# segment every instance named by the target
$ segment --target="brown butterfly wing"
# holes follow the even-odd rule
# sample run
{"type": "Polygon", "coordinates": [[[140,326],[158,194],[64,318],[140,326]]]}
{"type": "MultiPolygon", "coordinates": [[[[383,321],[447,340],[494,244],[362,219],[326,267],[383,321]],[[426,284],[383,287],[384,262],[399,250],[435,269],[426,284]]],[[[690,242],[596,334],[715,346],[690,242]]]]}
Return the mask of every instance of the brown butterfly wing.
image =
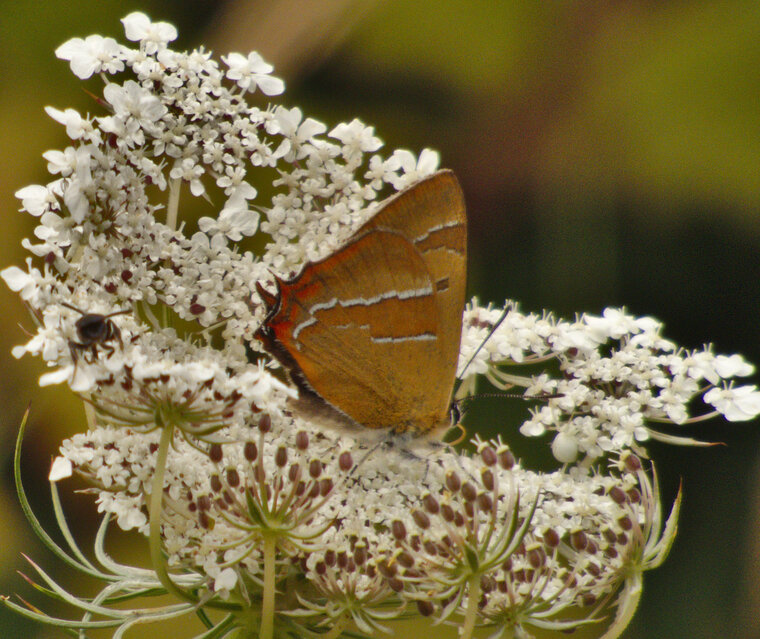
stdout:
{"type": "Polygon", "coordinates": [[[323,260],[308,264],[294,279],[279,283],[279,294],[257,336],[287,368],[310,406],[326,403],[347,422],[374,429],[387,428],[420,434],[445,424],[457,363],[465,289],[466,223],[463,196],[453,173],[444,170],[389,199],[343,248],[323,260]]]}
{"type": "MultiPolygon", "coordinates": [[[[448,425],[448,412],[458,363],[466,289],[467,239],[467,219],[463,192],[454,173],[449,170],[442,170],[391,198],[358,232],[371,228],[381,228],[398,230],[413,243],[423,259],[433,282],[435,305],[439,324],[435,358],[436,366],[438,395],[433,397],[444,422],[448,425]]],[[[430,370],[422,363],[423,370],[430,370]]]]}

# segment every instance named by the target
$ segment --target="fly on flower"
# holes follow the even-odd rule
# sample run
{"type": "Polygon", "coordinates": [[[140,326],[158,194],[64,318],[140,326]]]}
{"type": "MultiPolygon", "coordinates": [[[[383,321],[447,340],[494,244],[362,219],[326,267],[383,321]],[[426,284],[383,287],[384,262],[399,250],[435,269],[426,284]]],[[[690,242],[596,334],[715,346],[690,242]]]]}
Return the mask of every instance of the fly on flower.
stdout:
{"type": "Polygon", "coordinates": [[[64,306],[80,313],[81,317],[76,321],[75,326],[79,342],[70,339],[68,343],[73,363],[77,362],[80,354],[89,351],[93,358],[97,358],[97,347],[101,346],[108,356],[114,354],[115,348],[112,342],[116,342],[121,346],[122,342],[120,329],[110,318],[119,315],[129,313],[130,309],[121,310],[106,315],[95,313],[88,313],[66,302],[61,302],[64,306]]]}

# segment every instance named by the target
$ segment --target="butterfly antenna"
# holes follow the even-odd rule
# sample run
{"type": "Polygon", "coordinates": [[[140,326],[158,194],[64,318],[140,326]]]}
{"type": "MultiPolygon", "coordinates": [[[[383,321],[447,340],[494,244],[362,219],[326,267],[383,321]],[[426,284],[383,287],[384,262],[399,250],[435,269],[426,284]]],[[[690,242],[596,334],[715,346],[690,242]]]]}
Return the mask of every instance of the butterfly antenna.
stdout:
{"type": "MultiPolygon", "coordinates": [[[[485,338],[478,346],[467,362],[461,373],[460,379],[472,363],[479,352],[505,319],[511,307],[507,306],[498,319],[491,328],[485,338]]],[[[464,397],[459,399],[453,399],[449,408],[451,420],[453,424],[457,425],[463,416],[465,411],[459,405],[470,397],[464,397]]]]}
{"type": "Polygon", "coordinates": [[[464,367],[461,374],[463,376],[465,372],[483,347],[502,323],[511,309],[508,305],[504,310],[499,318],[491,328],[485,339],[481,342],[464,367]]]}
{"type": "Polygon", "coordinates": [[[462,401],[469,400],[487,398],[505,398],[531,400],[533,399],[538,400],[555,399],[564,397],[564,394],[550,394],[528,395],[517,393],[506,393],[500,392],[498,393],[480,393],[464,397],[457,401],[464,402],[462,401]]]}
{"type": "MultiPolygon", "coordinates": [[[[490,398],[506,398],[528,400],[547,400],[565,397],[563,394],[526,395],[518,393],[501,393],[481,393],[467,396],[452,400],[450,408],[451,419],[455,426],[461,427],[458,422],[464,417],[466,412],[465,403],[475,399],[490,398]]],[[[460,437],[454,444],[460,443],[461,439],[460,437]]]]}

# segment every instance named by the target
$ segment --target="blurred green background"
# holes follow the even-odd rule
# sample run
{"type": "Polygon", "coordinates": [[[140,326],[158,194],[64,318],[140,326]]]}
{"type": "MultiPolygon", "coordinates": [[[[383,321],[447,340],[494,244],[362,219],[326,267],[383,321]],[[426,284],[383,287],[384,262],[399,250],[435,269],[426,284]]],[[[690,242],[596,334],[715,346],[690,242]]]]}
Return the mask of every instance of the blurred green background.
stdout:
{"type": "MultiPolygon", "coordinates": [[[[119,18],[136,9],[180,28],[179,49],[205,44],[219,54],[257,49],[289,84],[285,102],[330,125],[357,117],[374,126],[388,149],[435,147],[459,176],[467,196],[470,225],[469,292],[484,301],[520,300],[523,310],[550,309],[564,316],[616,305],[665,321],[667,337],[691,349],[713,341],[719,353],[739,352],[760,364],[760,258],[760,2],[504,2],[450,0],[195,2],[169,0],[149,2],[47,0],[43,3],[4,3],[0,12],[0,148],[1,266],[23,263],[20,238],[30,235],[34,220],[21,213],[13,192],[28,184],[48,182],[42,151],[67,145],[62,128],[44,115],[44,105],[95,111],[94,105],[53,49],[71,37],[98,33],[124,39],[119,18]]],[[[686,494],[678,539],[666,565],[646,576],[642,604],[624,638],[760,638],[760,459],[758,452],[760,425],[715,422],[688,429],[688,435],[727,444],[709,449],[681,449],[653,444],[665,502],[670,504],[681,480],[686,494]]],[[[64,612],[33,594],[15,571],[26,570],[21,551],[53,569],[57,562],[36,544],[18,506],[12,483],[12,445],[26,403],[33,401],[24,454],[24,475],[37,513],[50,525],[45,477],[60,440],[84,427],[82,407],[63,388],[37,388],[41,362],[11,359],[10,348],[26,339],[18,324],[30,325],[18,298],[1,285],[0,294],[1,439],[0,593],[18,592],[49,611],[64,612]]],[[[528,466],[551,469],[546,446],[515,434],[524,406],[483,401],[468,414],[469,421],[503,433],[528,466]]],[[[89,548],[97,520],[90,496],[74,494],[64,483],[65,503],[83,548],[89,548]]],[[[0,636],[30,639],[63,636],[0,611],[0,636]]],[[[145,545],[131,536],[117,535],[110,550],[120,558],[139,561],[145,545]]],[[[67,572],[60,579],[76,590],[92,590],[67,572]]],[[[144,629],[131,637],[160,636],[144,629]]],[[[170,636],[185,634],[175,623],[170,636]]]]}

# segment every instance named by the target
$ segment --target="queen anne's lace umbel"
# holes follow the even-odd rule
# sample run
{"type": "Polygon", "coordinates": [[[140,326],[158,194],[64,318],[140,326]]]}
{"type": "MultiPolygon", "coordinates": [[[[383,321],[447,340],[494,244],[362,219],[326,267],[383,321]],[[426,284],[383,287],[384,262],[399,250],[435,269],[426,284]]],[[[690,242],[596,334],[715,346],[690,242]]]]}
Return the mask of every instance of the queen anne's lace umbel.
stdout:
{"type": "Polygon", "coordinates": [[[66,383],[92,407],[90,429],[64,442],[50,478],[57,481],[75,470],[97,487],[99,508],[125,529],[135,529],[159,541],[154,574],[109,562],[109,597],[161,588],[181,597],[177,608],[128,610],[98,604],[98,613],[116,627],[203,609],[224,611],[226,629],[242,628],[253,636],[304,636],[309,629],[335,638],[346,628],[369,636],[411,613],[455,621],[465,637],[482,625],[496,637],[530,637],[530,628],[568,629],[595,622],[615,635],[629,620],[640,592],[642,572],[662,563],[675,533],[675,512],[665,524],[653,472],[640,464],[648,438],[697,444],[666,429],[718,414],[737,422],[760,414],[760,394],[754,386],[732,386],[731,379],[754,371],[741,357],[680,349],[661,335],[661,323],[613,309],[569,321],[520,311],[512,302],[503,309],[471,303],[464,316],[458,397],[472,392],[476,377],[541,398],[518,431],[529,437],[550,435],[552,452],[564,468],[548,475],[522,468],[502,440],[473,442],[474,450],[462,454],[414,441],[410,451],[384,447],[365,455],[362,444],[291,414],[285,402],[296,393],[261,363],[265,358],[253,336],[265,312],[254,285],[297,272],[307,262],[332,253],[375,209],[380,198],[436,171],[437,153],[398,150],[383,157],[375,130],[356,119],[332,128],[274,100],[285,88],[258,53],[223,55],[221,65],[202,49],[181,53],[168,48],[176,29],[133,12],[122,21],[134,49],[102,36],[71,39],[56,51],[82,81],[98,74],[105,84],[95,115],[48,108],[49,115],[64,126],[72,146],[44,154],[54,181],[18,190],[23,210],[39,219],[26,268],[7,267],[1,275],[29,308],[36,325],[33,337],[13,353],[41,356],[50,367],[40,384],[66,383]],[[215,212],[196,221],[181,216],[180,196],[207,198],[215,212]],[[266,238],[254,254],[247,239],[261,231],[266,238]]]}

